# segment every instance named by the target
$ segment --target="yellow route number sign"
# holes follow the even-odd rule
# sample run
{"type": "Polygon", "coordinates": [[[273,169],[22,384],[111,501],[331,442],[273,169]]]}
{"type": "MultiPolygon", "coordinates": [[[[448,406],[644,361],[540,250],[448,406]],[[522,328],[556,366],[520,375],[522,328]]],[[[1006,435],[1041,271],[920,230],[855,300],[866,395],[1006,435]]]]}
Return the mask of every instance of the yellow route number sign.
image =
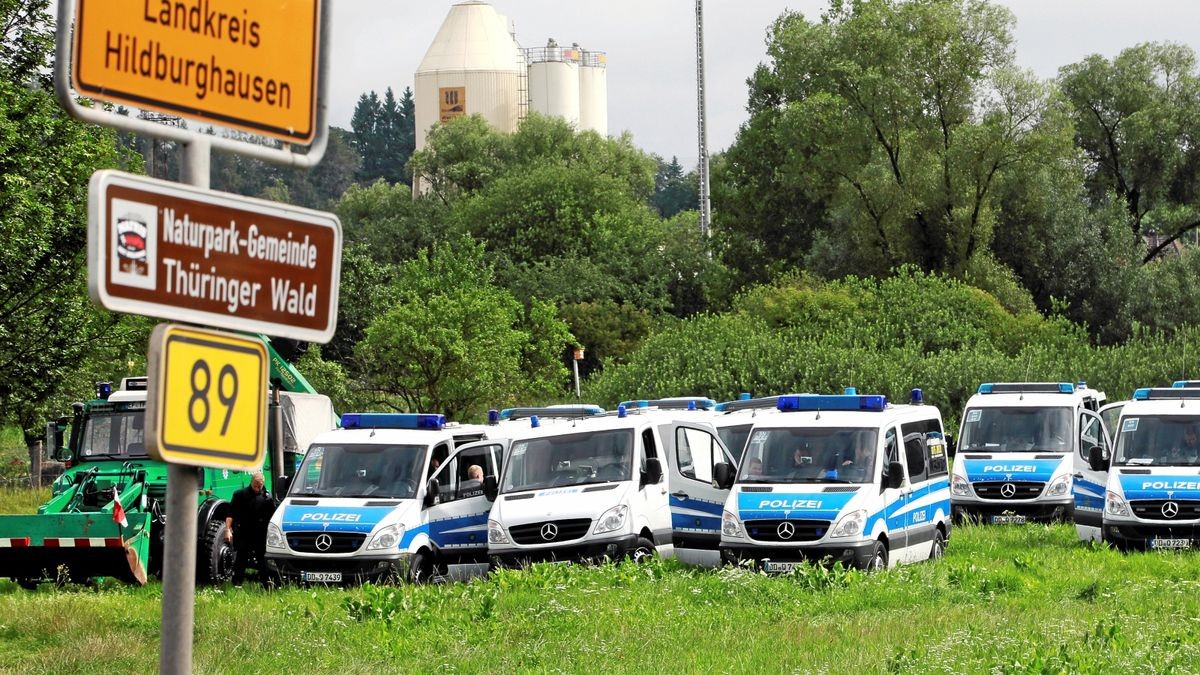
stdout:
{"type": "Polygon", "coordinates": [[[146,421],[146,446],[151,457],[168,463],[240,470],[259,468],[264,461],[268,389],[268,358],[265,345],[261,340],[245,336],[170,324],[158,324],[151,337],[148,354],[149,385],[146,421]]]}

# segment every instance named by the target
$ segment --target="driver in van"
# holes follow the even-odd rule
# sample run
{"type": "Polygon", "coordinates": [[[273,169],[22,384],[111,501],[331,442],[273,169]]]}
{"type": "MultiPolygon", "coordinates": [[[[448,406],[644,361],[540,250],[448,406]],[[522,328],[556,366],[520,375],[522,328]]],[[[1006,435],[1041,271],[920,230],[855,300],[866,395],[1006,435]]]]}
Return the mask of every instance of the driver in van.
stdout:
{"type": "Polygon", "coordinates": [[[1185,431],[1180,442],[1173,445],[1160,463],[1167,465],[1183,465],[1196,464],[1200,456],[1200,440],[1198,440],[1197,432],[1194,427],[1189,426],[1185,431]]]}
{"type": "Polygon", "coordinates": [[[857,482],[864,482],[869,479],[868,472],[872,468],[871,455],[874,448],[864,444],[855,444],[846,454],[838,469],[838,476],[842,479],[857,482]]]}

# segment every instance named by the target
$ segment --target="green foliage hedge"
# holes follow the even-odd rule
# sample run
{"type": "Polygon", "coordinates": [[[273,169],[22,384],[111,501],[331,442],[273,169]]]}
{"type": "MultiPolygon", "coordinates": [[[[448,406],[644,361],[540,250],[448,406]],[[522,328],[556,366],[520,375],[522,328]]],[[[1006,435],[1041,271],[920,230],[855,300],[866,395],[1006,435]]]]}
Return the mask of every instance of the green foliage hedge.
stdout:
{"type": "Polygon", "coordinates": [[[799,275],[748,291],[735,300],[733,313],[704,315],[672,324],[644,341],[625,363],[611,366],[588,384],[588,397],[607,406],[628,398],[701,394],[725,401],[742,392],[764,395],[793,392],[838,392],[851,385],[863,392],[884,393],[893,401],[906,401],[911,388],[923,388],[927,402],[938,406],[953,427],[964,404],[982,381],[1084,381],[1107,392],[1110,401],[1125,399],[1137,387],[1163,384],[1197,374],[1191,362],[1200,354],[1200,327],[1181,327],[1171,336],[1143,331],[1119,346],[1093,346],[1083,328],[1057,317],[1047,318],[1033,312],[1013,314],[987,293],[951,279],[907,269],[885,280],[848,278],[830,283],[799,275]]]}

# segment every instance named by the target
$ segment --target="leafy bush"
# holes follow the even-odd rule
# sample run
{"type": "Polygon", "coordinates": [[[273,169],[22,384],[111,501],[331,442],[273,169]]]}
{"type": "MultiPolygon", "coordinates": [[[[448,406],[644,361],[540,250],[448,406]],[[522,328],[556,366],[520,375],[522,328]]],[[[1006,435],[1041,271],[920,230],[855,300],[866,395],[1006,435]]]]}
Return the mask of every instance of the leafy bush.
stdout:
{"type": "Polygon", "coordinates": [[[839,392],[848,386],[906,401],[911,388],[923,388],[928,403],[938,405],[953,430],[956,416],[982,381],[1085,381],[1107,392],[1111,401],[1127,398],[1136,387],[1162,385],[1194,374],[1190,364],[1200,353],[1200,327],[1178,327],[1172,335],[1142,330],[1126,343],[1114,346],[1092,346],[1083,328],[1058,317],[1047,318],[1032,312],[1014,315],[987,293],[941,276],[906,270],[885,280],[850,278],[828,283],[804,276],[792,276],[741,294],[728,315],[704,315],[678,322],[645,339],[625,364],[611,366],[588,384],[589,398],[606,405],[633,396],[707,395],[720,400],[734,398],[740,391],[763,395],[792,392],[839,392]]]}

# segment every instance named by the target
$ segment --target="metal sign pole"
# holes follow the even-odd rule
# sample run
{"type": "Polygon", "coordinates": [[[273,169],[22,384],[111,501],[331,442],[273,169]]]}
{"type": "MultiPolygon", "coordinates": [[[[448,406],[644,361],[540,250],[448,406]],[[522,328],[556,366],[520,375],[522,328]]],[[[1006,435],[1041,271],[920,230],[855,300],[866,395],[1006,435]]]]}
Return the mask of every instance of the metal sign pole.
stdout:
{"type": "MultiPolygon", "coordinates": [[[[183,675],[191,672],[193,640],[197,534],[196,502],[199,489],[198,471],[195,467],[173,463],[168,465],[167,505],[164,546],[162,616],[159,672],[166,675],[183,675]]],[[[183,182],[205,189],[209,189],[211,145],[208,139],[199,136],[182,147],[181,177],[183,182]]]]}

